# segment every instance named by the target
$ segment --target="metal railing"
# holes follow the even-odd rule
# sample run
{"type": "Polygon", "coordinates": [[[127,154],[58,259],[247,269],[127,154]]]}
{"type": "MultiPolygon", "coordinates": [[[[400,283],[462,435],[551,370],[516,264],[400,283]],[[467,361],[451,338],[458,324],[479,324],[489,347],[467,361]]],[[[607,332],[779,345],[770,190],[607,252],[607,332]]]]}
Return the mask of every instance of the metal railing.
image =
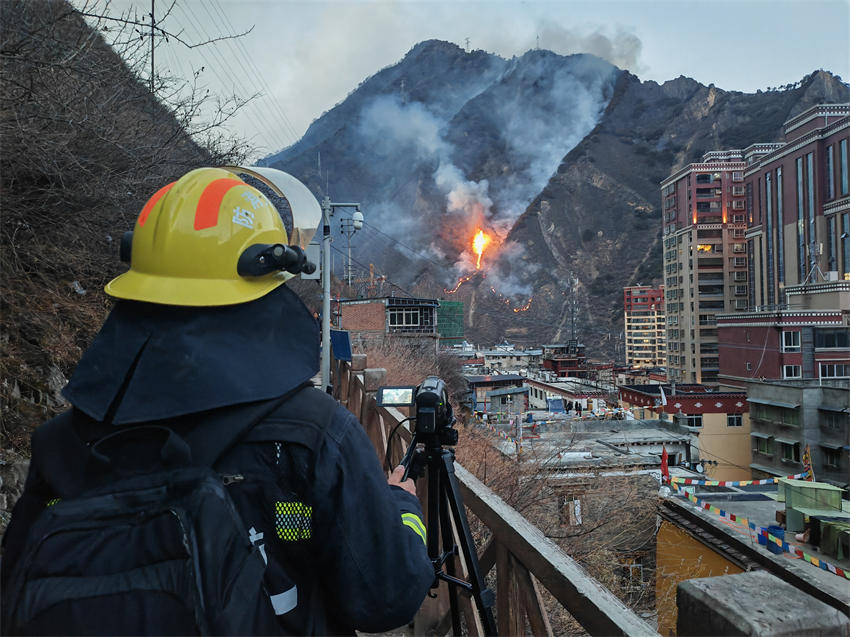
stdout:
{"type": "MultiPolygon", "coordinates": [[[[495,567],[496,615],[499,635],[553,635],[552,629],[541,597],[541,584],[591,635],[657,635],[653,629],[538,529],[456,462],[455,473],[462,498],[469,514],[478,519],[490,531],[491,539],[478,556],[482,575],[486,577],[495,567]]],[[[367,368],[366,355],[354,355],[351,363],[335,361],[333,372],[334,396],[360,420],[380,460],[383,464],[391,432],[407,416],[397,409],[378,407],[373,395],[386,379],[386,370],[367,368]]],[[[415,634],[445,634],[452,628],[445,583],[441,583],[435,599],[426,599],[414,623],[415,634]]],[[[470,597],[460,594],[459,599],[469,635],[484,635],[483,630],[470,597]]],[[[411,432],[402,425],[391,442],[389,456],[392,465],[398,464],[411,440],[411,432]]],[[[465,576],[467,570],[461,555],[456,557],[456,572],[465,576]]],[[[422,496],[428,485],[418,484],[423,511],[428,511],[422,496]]]]}

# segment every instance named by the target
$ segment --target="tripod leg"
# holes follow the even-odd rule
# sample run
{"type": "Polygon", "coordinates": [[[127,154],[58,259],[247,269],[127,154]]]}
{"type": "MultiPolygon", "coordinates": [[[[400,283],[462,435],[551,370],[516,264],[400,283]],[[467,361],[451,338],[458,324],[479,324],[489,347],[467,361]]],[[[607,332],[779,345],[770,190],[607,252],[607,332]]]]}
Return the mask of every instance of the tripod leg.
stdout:
{"type": "MultiPolygon", "coordinates": [[[[440,529],[442,537],[442,547],[444,552],[451,550],[455,545],[452,524],[447,499],[441,496],[440,501],[440,529]]],[[[448,586],[453,632],[454,635],[458,636],[462,635],[461,628],[457,586],[451,585],[448,586]]],[[[456,577],[455,557],[449,557],[446,561],[445,565],[446,571],[451,577],[456,577]]]]}
{"type": "MultiPolygon", "coordinates": [[[[451,507],[451,513],[456,525],[460,539],[461,550],[468,569],[473,598],[476,604],[482,624],[487,635],[496,635],[496,627],[492,610],[492,592],[486,589],[481,574],[477,555],[454,471],[454,458],[450,451],[443,450],[441,457],[443,478],[441,488],[445,493],[444,501],[451,507]]],[[[449,533],[452,527],[448,523],[449,533]]]]}

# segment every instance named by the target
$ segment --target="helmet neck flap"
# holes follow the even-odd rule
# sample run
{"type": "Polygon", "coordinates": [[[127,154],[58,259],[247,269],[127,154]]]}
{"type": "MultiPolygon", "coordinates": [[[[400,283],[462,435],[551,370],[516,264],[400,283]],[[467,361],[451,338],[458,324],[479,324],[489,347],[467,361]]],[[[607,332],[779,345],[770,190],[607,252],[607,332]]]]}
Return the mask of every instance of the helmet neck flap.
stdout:
{"type": "Polygon", "coordinates": [[[319,334],[317,322],[298,296],[286,286],[280,286],[259,299],[246,303],[216,307],[190,308],[132,301],[118,301],[100,332],[82,358],[62,394],[77,408],[98,421],[121,425],[166,419],[226,406],[278,397],[309,380],[318,372],[319,334]]]}

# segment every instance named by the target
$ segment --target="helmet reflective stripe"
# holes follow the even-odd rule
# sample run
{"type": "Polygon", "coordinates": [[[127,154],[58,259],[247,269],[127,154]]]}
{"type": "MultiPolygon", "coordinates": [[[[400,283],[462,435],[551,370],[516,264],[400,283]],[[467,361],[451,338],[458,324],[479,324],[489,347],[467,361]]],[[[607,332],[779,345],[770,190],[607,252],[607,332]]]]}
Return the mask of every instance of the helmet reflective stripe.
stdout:
{"type": "Polygon", "coordinates": [[[242,181],[230,178],[222,178],[211,182],[205,188],[200,197],[196,208],[194,220],[194,230],[200,230],[216,226],[218,222],[220,209],[225,194],[233,187],[246,185],[242,181]]]}
{"type": "Polygon", "coordinates": [[[162,197],[176,182],[172,182],[159,190],[151,197],[145,205],[138,218],[137,222],[140,227],[143,227],[151,211],[157,203],[162,197]]]}

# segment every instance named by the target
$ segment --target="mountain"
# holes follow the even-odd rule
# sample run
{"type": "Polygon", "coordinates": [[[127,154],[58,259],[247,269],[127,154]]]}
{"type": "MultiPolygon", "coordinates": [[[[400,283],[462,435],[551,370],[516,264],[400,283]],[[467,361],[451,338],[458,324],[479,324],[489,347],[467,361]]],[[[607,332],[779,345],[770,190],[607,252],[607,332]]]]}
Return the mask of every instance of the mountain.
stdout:
{"type": "MultiPolygon", "coordinates": [[[[850,101],[849,87],[828,72],[818,71],[783,89],[751,94],[727,91],[682,77],[661,84],[644,81],[591,55],[562,56],[538,49],[508,60],[481,51],[467,52],[452,44],[434,40],[417,44],[402,60],[365,80],[342,102],[316,120],[298,143],[263,162],[298,176],[318,194],[362,204],[367,226],[352,239],[354,260],[364,270],[371,262],[401,290],[466,301],[467,334],[474,340],[537,343],[569,338],[570,277],[577,277],[578,334],[592,352],[611,355],[622,324],[622,286],[661,282],[659,181],[712,149],[743,148],[753,143],[780,140],[782,122],[816,103],[850,101]],[[470,240],[480,227],[494,236],[478,273],[470,240]],[[449,294],[461,276],[469,279],[449,294]]],[[[344,241],[334,220],[335,237],[344,241]]]]}

